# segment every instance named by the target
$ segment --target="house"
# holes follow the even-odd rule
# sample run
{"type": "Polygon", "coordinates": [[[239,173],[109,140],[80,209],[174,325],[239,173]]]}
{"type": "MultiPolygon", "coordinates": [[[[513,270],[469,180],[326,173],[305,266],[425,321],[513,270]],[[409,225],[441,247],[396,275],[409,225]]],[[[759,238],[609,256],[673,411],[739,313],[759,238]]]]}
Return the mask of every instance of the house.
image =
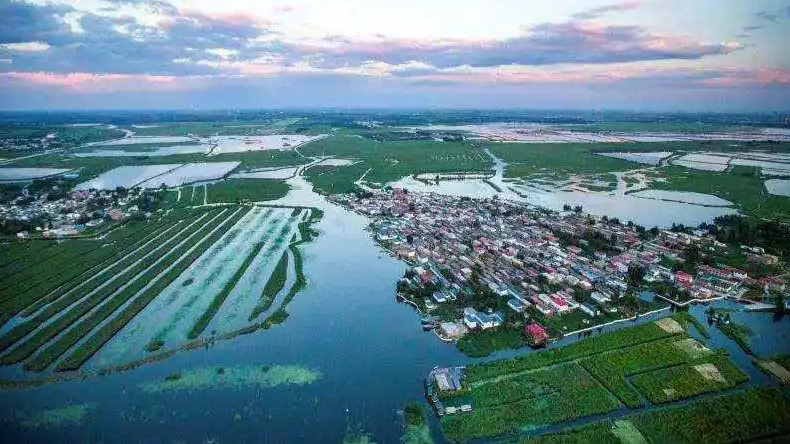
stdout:
{"type": "Polygon", "coordinates": [[[525,328],[526,332],[529,338],[529,341],[532,346],[537,346],[544,345],[548,339],[548,335],[545,329],[540,325],[536,323],[530,323],[525,328]]]}
{"type": "Polygon", "coordinates": [[[24,239],[28,239],[30,238],[30,234],[26,231],[21,231],[16,234],[17,239],[23,240],[24,239]]]}
{"type": "Polygon", "coordinates": [[[123,217],[123,213],[121,210],[117,209],[112,209],[107,212],[107,217],[114,221],[118,221],[122,219],[123,217]]]}
{"type": "Polygon", "coordinates": [[[601,304],[607,303],[611,301],[611,298],[607,295],[603,293],[599,292],[591,292],[591,297],[596,303],[601,304]]]}
{"type": "Polygon", "coordinates": [[[473,329],[478,327],[485,330],[486,329],[494,328],[500,326],[504,320],[502,314],[498,313],[489,314],[481,313],[470,307],[464,308],[464,323],[468,328],[473,329]]]}
{"type": "Polygon", "coordinates": [[[525,307],[522,301],[518,300],[520,299],[512,298],[514,299],[510,299],[507,303],[510,308],[519,313],[523,312],[523,311],[525,307]]]}
{"type": "Polygon", "coordinates": [[[579,308],[585,313],[589,315],[590,316],[596,316],[600,315],[600,310],[592,305],[588,303],[583,303],[585,304],[581,304],[579,308]]]}
{"type": "Polygon", "coordinates": [[[675,278],[677,282],[684,286],[690,286],[693,282],[693,276],[688,273],[681,271],[677,271],[675,275],[675,278]]]}

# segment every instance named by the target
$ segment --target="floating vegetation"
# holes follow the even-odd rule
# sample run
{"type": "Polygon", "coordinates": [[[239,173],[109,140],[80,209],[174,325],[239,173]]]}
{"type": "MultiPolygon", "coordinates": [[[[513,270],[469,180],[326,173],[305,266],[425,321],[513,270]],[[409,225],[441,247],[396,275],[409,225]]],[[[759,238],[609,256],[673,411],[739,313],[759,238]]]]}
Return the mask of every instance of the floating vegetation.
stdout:
{"type": "Polygon", "coordinates": [[[268,388],[286,385],[302,385],[309,384],[321,378],[322,374],[319,371],[296,365],[284,366],[263,366],[207,367],[179,373],[177,377],[168,376],[161,381],[154,381],[141,384],[139,388],[148,393],[159,393],[173,391],[235,387],[239,388],[253,386],[268,388]]]}
{"type": "Polygon", "coordinates": [[[433,444],[433,440],[427,423],[425,411],[421,404],[413,402],[406,405],[404,409],[404,431],[400,441],[406,444],[433,444]]]}
{"type": "Polygon", "coordinates": [[[40,411],[22,420],[19,425],[28,428],[33,428],[71,426],[81,424],[83,420],[94,406],[94,404],[88,403],[71,405],[64,407],[40,411]]]}

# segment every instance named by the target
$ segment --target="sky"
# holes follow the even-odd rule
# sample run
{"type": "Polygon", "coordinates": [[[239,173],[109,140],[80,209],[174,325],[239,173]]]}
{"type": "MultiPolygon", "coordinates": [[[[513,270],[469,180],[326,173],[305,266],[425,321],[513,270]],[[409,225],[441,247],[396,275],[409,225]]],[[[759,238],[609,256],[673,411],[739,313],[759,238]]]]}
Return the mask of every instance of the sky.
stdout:
{"type": "Polygon", "coordinates": [[[684,111],[790,111],[790,0],[295,0],[0,0],[0,110],[120,109],[379,108],[479,108],[663,110],[684,111]]]}

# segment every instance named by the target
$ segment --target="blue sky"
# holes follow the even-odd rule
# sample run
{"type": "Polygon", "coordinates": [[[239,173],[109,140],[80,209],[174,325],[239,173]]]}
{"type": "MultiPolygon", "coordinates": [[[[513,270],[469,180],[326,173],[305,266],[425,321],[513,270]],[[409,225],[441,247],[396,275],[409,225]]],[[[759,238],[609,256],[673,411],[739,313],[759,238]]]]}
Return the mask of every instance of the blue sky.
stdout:
{"type": "Polygon", "coordinates": [[[790,41],[790,0],[641,0],[609,1],[529,0],[291,0],[269,1],[237,0],[78,0],[68,1],[8,0],[0,2],[0,109],[198,108],[371,107],[557,108],[714,111],[790,110],[790,54],[784,42],[790,41]]]}

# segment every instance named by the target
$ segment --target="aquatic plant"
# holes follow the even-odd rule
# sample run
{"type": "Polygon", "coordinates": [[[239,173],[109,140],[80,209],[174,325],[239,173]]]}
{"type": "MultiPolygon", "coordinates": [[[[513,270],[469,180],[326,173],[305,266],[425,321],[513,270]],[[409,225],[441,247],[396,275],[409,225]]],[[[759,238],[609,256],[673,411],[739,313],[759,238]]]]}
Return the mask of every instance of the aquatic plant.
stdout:
{"type": "Polygon", "coordinates": [[[139,386],[142,391],[148,393],[159,393],[175,391],[212,389],[216,388],[229,387],[239,388],[248,387],[270,388],[286,385],[301,385],[310,384],[323,377],[320,371],[297,365],[276,365],[271,367],[249,366],[217,367],[207,367],[181,372],[179,378],[167,378],[163,380],[146,382],[139,386]]]}
{"type": "Polygon", "coordinates": [[[26,428],[60,427],[67,425],[80,425],[90,411],[94,408],[94,404],[90,403],[84,403],[82,404],[75,404],[53,409],[43,410],[21,420],[20,425],[26,428]]]}

